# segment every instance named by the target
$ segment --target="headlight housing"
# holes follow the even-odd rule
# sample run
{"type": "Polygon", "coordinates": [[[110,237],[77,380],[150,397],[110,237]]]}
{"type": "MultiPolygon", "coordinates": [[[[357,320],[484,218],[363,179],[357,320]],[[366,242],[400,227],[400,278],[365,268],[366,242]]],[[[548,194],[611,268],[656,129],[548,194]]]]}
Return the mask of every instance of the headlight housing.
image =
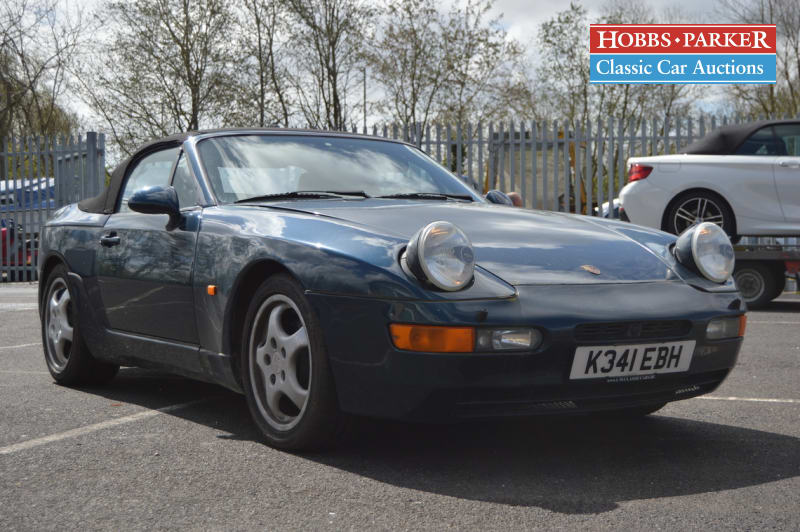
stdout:
{"type": "Polygon", "coordinates": [[[429,283],[442,290],[451,291],[461,290],[469,284],[474,274],[474,255],[471,243],[467,236],[457,227],[450,222],[442,221],[435,221],[420,229],[411,239],[401,260],[405,262],[406,267],[413,276],[423,282],[429,283]]]}
{"type": "Polygon", "coordinates": [[[735,260],[733,247],[729,238],[722,228],[710,222],[705,222],[688,228],[680,235],[675,245],[675,255],[680,263],[694,270],[715,283],[724,283],[729,279],[733,272],[735,260]]]}

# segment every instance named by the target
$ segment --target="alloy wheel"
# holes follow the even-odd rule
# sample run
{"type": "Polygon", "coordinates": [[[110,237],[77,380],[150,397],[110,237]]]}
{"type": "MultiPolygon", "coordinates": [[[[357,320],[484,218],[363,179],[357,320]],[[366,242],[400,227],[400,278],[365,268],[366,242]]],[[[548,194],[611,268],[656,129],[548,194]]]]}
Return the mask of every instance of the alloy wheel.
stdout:
{"type": "Polygon", "coordinates": [[[71,307],[71,300],[69,291],[65,282],[62,278],[57,278],[51,285],[47,297],[47,302],[45,311],[46,351],[48,361],[56,372],[62,372],[66,368],[72,348],[74,329],[70,319],[71,307]]]}
{"type": "Polygon", "coordinates": [[[704,197],[693,197],[686,200],[678,206],[674,215],[673,224],[678,235],[688,228],[699,223],[708,222],[714,223],[724,229],[725,220],[722,208],[714,200],[704,197]]]}
{"type": "Polygon", "coordinates": [[[311,380],[311,349],[306,325],[296,304],[288,297],[282,294],[275,294],[265,300],[258,309],[253,325],[250,338],[249,366],[252,390],[258,407],[263,417],[273,428],[283,431],[290,430],[301,420],[308,403],[311,380]]]}

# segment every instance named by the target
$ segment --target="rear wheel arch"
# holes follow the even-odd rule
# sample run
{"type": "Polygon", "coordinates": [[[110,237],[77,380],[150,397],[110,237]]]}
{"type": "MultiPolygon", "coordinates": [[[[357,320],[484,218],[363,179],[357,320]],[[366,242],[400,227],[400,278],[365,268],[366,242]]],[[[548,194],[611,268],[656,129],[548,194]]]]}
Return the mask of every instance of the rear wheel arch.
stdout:
{"type": "Polygon", "coordinates": [[[661,226],[661,230],[669,232],[669,213],[678,202],[698,193],[711,195],[716,197],[730,212],[732,216],[733,230],[732,239],[737,233],[737,228],[736,215],[728,200],[720,193],[708,188],[700,187],[696,187],[690,189],[684,190],[674,196],[669,202],[662,213],[661,226]]]}
{"type": "MultiPolygon", "coordinates": [[[[52,272],[58,265],[63,264],[69,270],[65,260],[57,254],[51,254],[45,261],[41,269],[41,275],[39,281],[39,301],[41,303],[45,294],[45,290],[50,276],[52,272]]],[[[44,307],[41,304],[40,309],[44,307]]]]}
{"type": "Polygon", "coordinates": [[[264,259],[250,264],[241,272],[234,283],[232,293],[228,303],[228,307],[223,334],[224,344],[223,343],[224,352],[230,354],[234,367],[234,371],[237,381],[240,381],[240,359],[242,352],[241,340],[251,297],[266,279],[277,274],[287,274],[299,282],[298,278],[285,266],[276,260],[264,259]]]}
{"type": "Polygon", "coordinates": [[[70,270],[64,260],[53,261],[46,280],[40,285],[44,288],[41,300],[41,335],[43,349],[48,370],[57,383],[70,386],[95,385],[104,384],[115,376],[119,368],[116,364],[106,362],[96,359],[92,354],[81,332],[80,322],[77,307],[73,300],[74,293],[69,285],[70,270]]]}

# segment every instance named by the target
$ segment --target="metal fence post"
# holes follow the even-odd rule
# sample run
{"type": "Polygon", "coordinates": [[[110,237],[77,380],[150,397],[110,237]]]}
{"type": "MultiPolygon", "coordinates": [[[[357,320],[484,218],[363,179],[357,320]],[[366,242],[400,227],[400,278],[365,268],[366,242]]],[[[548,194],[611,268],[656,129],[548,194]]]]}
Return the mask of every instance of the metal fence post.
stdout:
{"type": "Polygon", "coordinates": [[[97,136],[97,132],[87,132],[86,137],[86,154],[84,167],[84,173],[83,177],[85,194],[91,197],[98,194],[99,186],[98,155],[97,136]]]}

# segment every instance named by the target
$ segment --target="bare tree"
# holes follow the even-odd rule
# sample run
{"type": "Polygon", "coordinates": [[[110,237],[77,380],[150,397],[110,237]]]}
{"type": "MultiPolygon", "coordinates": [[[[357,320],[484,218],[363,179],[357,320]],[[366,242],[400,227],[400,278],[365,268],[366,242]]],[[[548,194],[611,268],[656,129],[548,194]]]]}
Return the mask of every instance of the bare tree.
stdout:
{"type": "Polygon", "coordinates": [[[356,81],[355,74],[360,71],[365,62],[364,45],[370,37],[376,11],[367,3],[361,0],[285,0],[295,20],[295,33],[293,37],[295,69],[293,83],[297,97],[297,103],[307,122],[313,127],[345,130],[351,118],[352,105],[348,100],[356,81]]]}
{"type": "Polygon", "coordinates": [[[581,117],[589,117],[591,101],[590,68],[588,44],[588,23],[586,9],[578,3],[572,2],[569,8],[558,13],[552,18],[541,24],[538,31],[538,42],[541,61],[537,72],[539,79],[544,80],[540,97],[546,104],[546,109],[555,110],[575,124],[581,117]]]}
{"type": "MultiPolygon", "coordinates": [[[[590,84],[590,71],[588,17],[585,9],[579,2],[572,2],[569,7],[541,25],[538,37],[541,55],[541,61],[538,72],[542,89],[541,98],[546,104],[546,108],[555,110],[558,116],[566,118],[573,127],[584,126],[590,120],[597,122],[609,116],[622,122],[623,134],[631,127],[637,128],[644,117],[659,116],[664,122],[672,117],[688,114],[697,98],[697,91],[688,85],[675,84],[663,85],[637,84],[590,84]]],[[[605,4],[599,23],[655,23],[657,19],[648,6],[631,0],[612,0],[605,4]]],[[[672,10],[668,16],[677,17],[680,12],[672,10]]],[[[674,22],[661,18],[660,22],[674,22]]]]}
{"type": "Polygon", "coordinates": [[[122,151],[128,153],[142,141],[176,132],[211,127],[222,123],[231,105],[232,93],[231,86],[238,74],[240,66],[228,34],[235,25],[234,17],[225,0],[136,0],[132,2],[111,2],[103,13],[103,20],[114,34],[111,43],[101,43],[102,54],[92,54],[92,60],[80,65],[79,74],[82,95],[102,118],[122,151]]]}
{"type": "Polygon", "coordinates": [[[80,43],[81,35],[80,12],[77,20],[73,19],[68,11],[55,0],[12,0],[0,6],[0,139],[12,133],[21,134],[48,134],[69,132],[76,126],[77,118],[58,103],[65,91],[65,76],[68,64],[80,43]]]}
{"type": "Polygon", "coordinates": [[[233,120],[238,125],[257,125],[262,127],[278,123],[288,127],[291,114],[288,76],[286,70],[286,32],[280,32],[287,24],[287,16],[285,6],[278,0],[243,0],[243,9],[240,40],[243,54],[242,61],[245,77],[240,79],[241,99],[240,116],[233,120]]]}
{"type": "Polygon", "coordinates": [[[444,17],[441,41],[445,49],[446,58],[445,71],[447,76],[437,99],[437,117],[440,121],[455,123],[477,122],[490,117],[502,118],[511,106],[511,98],[520,98],[526,87],[524,77],[517,75],[523,71],[522,61],[523,53],[519,44],[508,36],[499,19],[487,19],[494,0],[467,0],[463,7],[453,6],[444,17]]]}
{"type": "Polygon", "coordinates": [[[428,124],[438,94],[447,77],[447,54],[442,32],[444,21],[433,0],[393,0],[388,4],[381,37],[370,49],[368,55],[374,76],[386,96],[376,106],[377,110],[387,114],[397,123],[418,125],[424,131],[428,124]]]}
{"type": "Polygon", "coordinates": [[[777,24],[776,84],[754,85],[730,85],[727,91],[732,108],[738,112],[752,117],[762,115],[767,116],[800,115],[800,3],[796,0],[718,0],[718,11],[728,22],[749,23],[777,24]]]}

